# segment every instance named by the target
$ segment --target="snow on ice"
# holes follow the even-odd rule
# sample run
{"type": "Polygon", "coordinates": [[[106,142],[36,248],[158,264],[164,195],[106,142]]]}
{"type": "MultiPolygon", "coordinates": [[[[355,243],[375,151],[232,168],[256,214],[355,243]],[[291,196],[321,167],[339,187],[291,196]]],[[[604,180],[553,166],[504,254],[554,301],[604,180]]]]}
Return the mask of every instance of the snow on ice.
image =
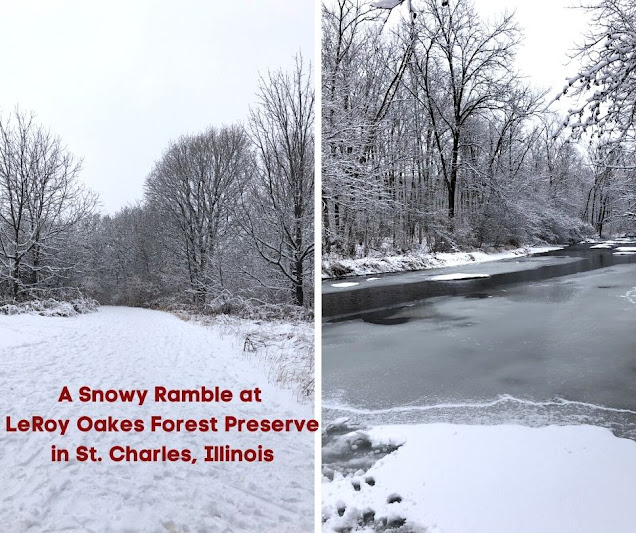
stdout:
{"type": "Polygon", "coordinates": [[[146,532],[253,531],[298,533],[313,530],[313,432],[272,433],[136,432],[81,433],[74,424],[84,414],[94,418],[143,419],[147,422],[152,415],[176,419],[201,419],[229,415],[247,419],[278,418],[313,418],[311,405],[298,403],[294,394],[268,382],[266,371],[243,354],[244,337],[240,322],[207,326],[186,322],[164,312],[128,308],[104,307],[95,313],[68,318],[57,318],[29,315],[0,316],[0,413],[24,419],[35,415],[72,421],[66,436],[37,432],[5,433],[3,418],[0,438],[0,530],[9,532],[52,531],[146,532]],[[173,390],[217,386],[235,391],[258,387],[262,390],[262,403],[105,403],[56,402],[64,385],[76,394],[82,385],[102,389],[152,389],[159,384],[173,390]],[[109,447],[190,449],[200,459],[195,465],[183,462],[113,462],[107,459],[109,447]],[[273,448],[274,462],[205,462],[203,447],[228,444],[241,449],[273,448]],[[73,451],[79,445],[95,446],[104,458],[102,463],[78,462],[72,453],[70,462],[50,462],[51,444],[73,451]]]}
{"type": "Polygon", "coordinates": [[[623,297],[627,299],[631,304],[636,304],[636,287],[634,287],[626,293],[623,297]]]}
{"type": "Polygon", "coordinates": [[[491,276],[488,274],[480,274],[453,273],[449,274],[445,274],[433,276],[427,278],[432,281],[444,281],[467,280],[481,278],[488,278],[491,276]]]}
{"type": "Polygon", "coordinates": [[[323,528],[325,532],[346,531],[383,531],[403,524],[407,531],[422,533],[562,533],[566,532],[589,533],[632,533],[636,520],[636,510],[633,504],[633,481],[636,477],[636,442],[615,437],[608,429],[591,426],[551,426],[536,428],[508,425],[491,426],[440,424],[375,426],[340,438],[347,446],[365,439],[370,448],[383,446],[395,450],[383,456],[369,468],[345,475],[335,472],[333,480],[323,477],[323,528]]]}

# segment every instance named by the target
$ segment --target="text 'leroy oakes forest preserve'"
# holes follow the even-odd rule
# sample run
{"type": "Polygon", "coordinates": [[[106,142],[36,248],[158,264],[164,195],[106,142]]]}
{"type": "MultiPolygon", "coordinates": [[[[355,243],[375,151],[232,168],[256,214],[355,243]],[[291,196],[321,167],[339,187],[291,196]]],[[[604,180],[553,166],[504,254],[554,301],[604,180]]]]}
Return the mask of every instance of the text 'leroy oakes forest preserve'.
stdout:
{"type": "MultiPolygon", "coordinates": [[[[145,432],[158,433],[220,433],[315,432],[320,428],[316,419],[263,419],[244,418],[228,415],[197,419],[164,417],[160,415],[152,415],[147,418],[117,418],[110,416],[98,418],[82,414],[75,422],[76,429],[83,433],[141,433],[145,432]]],[[[244,389],[237,392],[217,386],[211,387],[202,386],[196,389],[169,389],[158,385],[151,389],[93,389],[87,386],[80,387],[75,398],[68,387],[64,386],[58,398],[58,403],[78,401],[84,403],[129,403],[140,406],[152,401],[156,403],[185,403],[194,402],[224,404],[236,401],[243,404],[262,403],[260,387],[244,389]]],[[[164,445],[150,448],[125,445],[115,445],[108,450],[107,457],[114,462],[187,462],[193,464],[197,462],[197,455],[188,448],[170,448],[164,445]]],[[[253,448],[239,449],[223,443],[203,446],[203,460],[207,462],[273,462],[274,451],[259,444],[253,448]]],[[[71,426],[71,419],[60,418],[56,419],[35,415],[25,418],[18,418],[7,415],[5,419],[5,432],[10,433],[47,433],[66,436],[71,426]]],[[[101,462],[103,458],[94,446],[79,445],[75,449],[75,459],[80,462],[101,462]]],[[[71,460],[71,451],[53,444],[51,448],[51,462],[66,462],[71,460]]]]}

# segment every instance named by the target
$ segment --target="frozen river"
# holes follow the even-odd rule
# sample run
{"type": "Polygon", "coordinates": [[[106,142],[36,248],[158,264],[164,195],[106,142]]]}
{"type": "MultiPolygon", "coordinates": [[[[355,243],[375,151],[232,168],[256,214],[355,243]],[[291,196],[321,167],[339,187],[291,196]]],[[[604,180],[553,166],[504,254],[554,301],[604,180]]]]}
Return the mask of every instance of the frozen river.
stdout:
{"type": "Polygon", "coordinates": [[[579,245],[541,256],[380,277],[345,289],[325,284],[325,312],[335,318],[323,325],[323,378],[324,416],[327,421],[346,415],[362,425],[443,421],[463,423],[520,423],[532,426],[554,423],[588,423],[608,427],[623,436],[636,437],[636,255],[618,254],[616,249],[636,246],[622,241],[604,249],[579,245]],[[484,276],[469,280],[442,280],[436,276],[459,273],[484,276]]]}

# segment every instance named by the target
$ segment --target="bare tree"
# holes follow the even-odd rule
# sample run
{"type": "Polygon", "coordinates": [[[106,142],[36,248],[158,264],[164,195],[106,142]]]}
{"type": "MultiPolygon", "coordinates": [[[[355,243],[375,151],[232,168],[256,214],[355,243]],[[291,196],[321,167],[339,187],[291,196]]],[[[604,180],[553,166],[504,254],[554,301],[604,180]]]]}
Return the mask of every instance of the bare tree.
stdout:
{"type": "Polygon", "coordinates": [[[314,160],[314,93],[311,75],[311,65],[305,66],[301,57],[297,57],[294,70],[290,73],[276,71],[261,79],[258,106],[251,108],[249,119],[249,128],[256,150],[257,164],[253,181],[246,197],[243,225],[259,254],[282,274],[291,288],[293,303],[302,306],[305,302],[306,277],[312,273],[313,236],[314,160]]]}
{"type": "Polygon", "coordinates": [[[9,285],[12,296],[16,298],[22,293],[51,286],[73,265],[58,262],[62,244],[73,228],[82,220],[91,213],[96,203],[96,196],[86,190],[79,181],[81,163],[62,144],[61,140],[34,122],[34,116],[16,111],[14,116],[0,121],[0,256],[2,263],[0,274],[4,283],[9,285]]]}
{"type": "Polygon", "coordinates": [[[250,163],[249,140],[241,127],[234,126],[217,129],[212,128],[202,134],[182,137],[171,145],[146,180],[146,198],[150,204],[168,217],[174,228],[179,244],[179,257],[186,270],[194,302],[198,304],[205,304],[210,286],[210,261],[219,240],[235,216],[235,208],[240,192],[246,181],[250,163]]]}
{"type": "Polygon", "coordinates": [[[430,118],[434,139],[439,155],[442,173],[448,196],[448,216],[451,220],[455,217],[458,173],[461,162],[460,155],[463,138],[468,123],[483,112],[498,108],[514,88],[514,72],[511,67],[515,49],[520,39],[519,31],[510,15],[504,15],[493,27],[483,23],[467,0],[458,0],[449,7],[441,7],[436,0],[424,0],[425,8],[417,19],[417,38],[420,44],[416,49],[416,63],[419,73],[424,102],[430,118]]]}
{"type": "Polygon", "coordinates": [[[403,155],[378,148],[386,139],[385,132],[393,128],[392,110],[399,96],[413,50],[411,45],[394,38],[387,43],[380,25],[371,23],[382,19],[377,9],[370,9],[368,3],[352,0],[339,0],[328,7],[323,5],[323,94],[322,148],[323,188],[322,192],[323,246],[328,254],[332,248],[352,255],[361,243],[366,249],[374,237],[376,224],[367,216],[370,211],[389,210],[394,201],[394,175],[389,177],[395,158],[403,159],[403,155]]]}

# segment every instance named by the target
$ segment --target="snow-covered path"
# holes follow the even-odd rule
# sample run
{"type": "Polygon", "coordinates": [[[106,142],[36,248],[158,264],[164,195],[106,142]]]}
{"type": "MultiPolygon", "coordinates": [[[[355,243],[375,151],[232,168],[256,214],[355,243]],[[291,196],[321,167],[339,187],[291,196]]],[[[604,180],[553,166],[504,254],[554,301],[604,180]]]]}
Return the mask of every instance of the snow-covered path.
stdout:
{"type": "Polygon", "coordinates": [[[106,307],[96,313],[72,318],[52,318],[20,315],[0,318],[0,478],[0,527],[1,531],[188,532],[309,531],[313,530],[313,433],[170,433],[145,431],[141,433],[81,433],[74,424],[81,415],[147,420],[153,415],[197,420],[230,415],[242,418],[313,418],[311,405],[299,405],[290,392],[268,385],[263,369],[257,369],[242,356],[243,339],[226,329],[186,323],[167,313],[139,309],[106,307]],[[141,407],[135,403],[57,403],[57,399],[64,384],[74,395],[82,385],[97,389],[150,389],[158,385],[178,389],[219,386],[233,391],[261,387],[263,403],[156,403],[148,399],[141,407]],[[73,451],[80,445],[95,446],[104,457],[111,446],[189,448],[200,459],[195,465],[183,462],[133,463],[105,461],[99,463],[71,461],[56,463],[50,461],[51,444],[73,451]],[[204,445],[227,445],[240,449],[264,447],[275,450],[274,462],[203,462],[204,445]],[[67,435],[40,433],[5,433],[5,416],[15,419],[37,416],[72,420],[67,435]]]}

